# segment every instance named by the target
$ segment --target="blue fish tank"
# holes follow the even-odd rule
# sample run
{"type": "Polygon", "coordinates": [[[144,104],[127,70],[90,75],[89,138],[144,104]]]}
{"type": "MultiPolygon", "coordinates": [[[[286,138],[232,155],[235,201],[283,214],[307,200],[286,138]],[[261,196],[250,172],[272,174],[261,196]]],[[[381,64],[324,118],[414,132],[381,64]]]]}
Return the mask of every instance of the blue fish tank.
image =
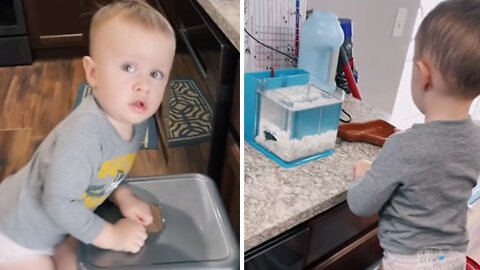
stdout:
{"type": "Polygon", "coordinates": [[[281,166],[287,168],[293,167],[331,155],[335,145],[344,94],[340,89],[331,92],[327,92],[313,84],[311,75],[306,71],[298,69],[276,71],[275,77],[271,77],[269,72],[245,73],[245,140],[258,150],[281,166]]]}

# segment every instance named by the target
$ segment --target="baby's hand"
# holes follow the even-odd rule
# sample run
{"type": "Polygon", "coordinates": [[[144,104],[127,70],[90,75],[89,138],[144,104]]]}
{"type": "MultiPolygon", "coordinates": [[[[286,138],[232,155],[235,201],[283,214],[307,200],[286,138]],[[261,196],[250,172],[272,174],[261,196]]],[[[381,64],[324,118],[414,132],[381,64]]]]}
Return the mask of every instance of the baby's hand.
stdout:
{"type": "Polygon", "coordinates": [[[127,198],[122,199],[122,202],[119,208],[123,216],[129,219],[134,221],[139,224],[146,226],[150,224],[153,220],[152,214],[149,205],[133,195],[132,195],[127,198]]]}
{"type": "Polygon", "coordinates": [[[142,248],[147,238],[145,227],[127,218],[123,218],[116,223],[113,228],[114,234],[114,250],[127,252],[136,253],[142,248]]]}
{"type": "Polygon", "coordinates": [[[361,161],[357,161],[353,166],[353,176],[356,178],[364,175],[368,170],[371,166],[372,163],[370,161],[366,160],[359,160],[361,161]]]}

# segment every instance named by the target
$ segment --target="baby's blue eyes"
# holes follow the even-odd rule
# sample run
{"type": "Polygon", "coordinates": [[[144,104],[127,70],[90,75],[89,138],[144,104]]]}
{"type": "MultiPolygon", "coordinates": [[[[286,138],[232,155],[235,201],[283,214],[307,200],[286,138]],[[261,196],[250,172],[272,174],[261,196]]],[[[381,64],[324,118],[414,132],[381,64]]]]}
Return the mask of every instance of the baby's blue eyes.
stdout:
{"type": "Polygon", "coordinates": [[[151,77],[155,79],[159,79],[159,80],[163,78],[163,73],[159,71],[152,71],[150,74],[151,77]]]}
{"type": "MultiPolygon", "coordinates": [[[[162,72],[158,70],[157,70],[150,72],[150,76],[155,79],[162,80],[164,76],[162,72]]],[[[131,64],[123,64],[122,67],[123,70],[130,73],[133,72],[137,71],[136,70],[135,66],[131,64]]]]}
{"type": "Polygon", "coordinates": [[[123,70],[127,72],[134,72],[135,70],[134,66],[130,64],[124,64],[122,67],[123,70]]]}

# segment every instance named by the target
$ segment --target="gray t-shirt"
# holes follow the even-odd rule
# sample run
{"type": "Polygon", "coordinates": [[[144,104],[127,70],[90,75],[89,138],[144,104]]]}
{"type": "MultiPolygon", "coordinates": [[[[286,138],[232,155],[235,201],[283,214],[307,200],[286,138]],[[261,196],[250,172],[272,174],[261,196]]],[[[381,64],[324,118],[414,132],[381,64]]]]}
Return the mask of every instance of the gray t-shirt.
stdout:
{"type": "Polygon", "coordinates": [[[386,250],[404,254],[411,254],[423,249],[443,249],[462,252],[466,251],[468,240],[466,225],[467,211],[467,202],[480,174],[480,126],[469,119],[461,121],[439,121],[414,125],[411,129],[394,135],[387,141],[365,176],[357,180],[350,188],[347,195],[347,202],[353,213],[362,216],[367,216],[378,212],[380,217],[379,226],[380,245],[386,250]]]}
{"type": "Polygon", "coordinates": [[[146,123],[135,125],[133,139],[129,142],[124,141],[110,122],[93,97],[87,97],[74,111],[55,127],[40,145],[29,162],[15,174],[8,177],[0,184],[0,231],[17,243],[28,248],[37,249],[51,248],[63,240],[66,235],[70,235],[86,243],[90,243],[100,234],[105,221],[91,211],[101,204],[124,179],[131,168],[146,128],[146,123]]]}

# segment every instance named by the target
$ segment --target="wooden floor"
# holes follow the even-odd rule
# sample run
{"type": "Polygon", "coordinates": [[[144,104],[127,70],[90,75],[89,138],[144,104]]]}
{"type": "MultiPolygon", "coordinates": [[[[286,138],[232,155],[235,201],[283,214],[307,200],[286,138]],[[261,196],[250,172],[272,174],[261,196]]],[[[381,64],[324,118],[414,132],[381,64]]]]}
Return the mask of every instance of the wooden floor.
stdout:
{"type": "MultiPolygon", "coordinates": [[[[26,164],[34,150],[52,129],[58,123],[72,110],[78,87],[85,79],[81,58],[69,60],[46,60],[36,61],[32,66],[0,67],[0,180],[13,173],[26,164]]],[[[142,176],[163,175],[167,174],[167,169],[165,159],[160,150],[140,150],[130,176],[142,176]]]]}

